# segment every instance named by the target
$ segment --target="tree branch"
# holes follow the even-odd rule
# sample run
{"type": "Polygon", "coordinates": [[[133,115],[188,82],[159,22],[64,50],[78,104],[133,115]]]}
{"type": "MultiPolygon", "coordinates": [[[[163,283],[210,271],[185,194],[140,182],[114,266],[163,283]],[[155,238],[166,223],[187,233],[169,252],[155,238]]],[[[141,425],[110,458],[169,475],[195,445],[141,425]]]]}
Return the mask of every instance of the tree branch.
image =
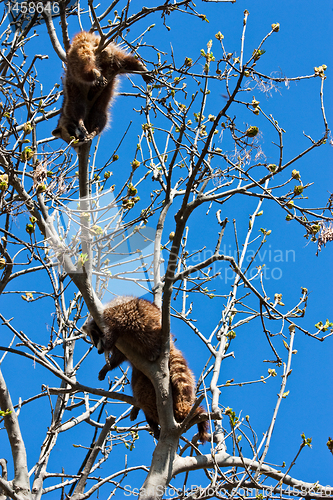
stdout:
{"type": "MultiPolygon", "coordinates": [[[[308,492],[314,489],[314,484],[299,480],[292,477],[276,470],[274,468],[264,464],[260,466],[259,462],[247,458],[231,456],[223,452],[215,455],[214,457],[210,455],[202,455],[194,457],[181,457],[177,455],[173,465],[172,475],[177,475],[183,472],[187,472],[191,470],[195,470],[211,468],[215,466],[215,462],[219,467],[227,468],[236,467],[242,468],[247,467],[251,470],[256,471],[260,470],[261,473],[279,481],[283,480],[283,484],[294,487],[300,490],[300,492],[306,488],[308,492]]],[[[316,484],[316,488],[325,490],[325,487],[316,484]]]]}
{"type": "MultiPolygon", "coordinates": [[[[3,412],[9,411],[10,413],[4,416],[4,422],[11,448],[14,464],[14,474],[15,476],[12,482],[13,488],[18,499],[21,495],[26,499],[31,499],[30,492],[29,477],[28,473],[26,452],[18,421],[5,381],[0,368],[0,407],[3,412]]],[[[6,487],[3,479],[0,484],[2,488],[6,487]]],[[[12,493],[11,491],[11,498],[15,498],[12,493]]],[[[10,492],[5,490],[8,494],[10,492]]]]}
{"type": "Polygon", "coordinates": [[[117,419],[111,415],[106,418],[105,424],[96,442],[88,459],[84,468],[80,479],[75,489],[75,492],[71,500],[79,500],[81,495],[84,491],[86,481],[93,465],[98,454],[101,449],[106,438],[112,426],[117,419]]]}
{"type": "Polygon", "coordinates": [[[42,14],[45,21],[50,39],[53,47],[56,53],[60,59],[64,62],[66,62],[66,53],[62,47],[57,36],[57,35],[53,22],[51,14],[47,9],[43,9],[43,10],[42,14]]]}

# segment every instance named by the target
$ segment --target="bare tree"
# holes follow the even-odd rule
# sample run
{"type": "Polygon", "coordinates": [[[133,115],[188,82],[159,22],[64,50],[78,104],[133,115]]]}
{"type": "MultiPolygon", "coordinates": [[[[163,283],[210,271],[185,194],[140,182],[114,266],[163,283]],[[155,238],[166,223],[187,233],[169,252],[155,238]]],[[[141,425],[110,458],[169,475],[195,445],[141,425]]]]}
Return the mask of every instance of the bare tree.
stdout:
{"type": "Polygon", "coordinates": [[[287,487],[294,487],[294,496],[321,497],[326,489],[289,474],[301,450],[312,443],[304,434],[296,457],[284,471],[266,462],[281,401],[288,396],[288,379],[292,370],[295,336],[308,336],[310,341],[323,341],[332,334],[330,322],[316,324],[317,331],[309,331],[299,322],[305,313],[309,292],[303,287],[300,300],[283,310],[282,294],[277,291],[272,299],[267,295],[264,266],[256,267],[256,257],[267,243],[272,230],[261,228],[258,219],[264,210],[278,212],[304,229],[307,238],[321,246],[331,240],[332,199],[324,206],[306,207],[304,194],[311,183],[303,181],[296,162],[329,140],[324,104],[325,65],[316,67],[313,74],[295,77],[265,75],[259,70],[266,40],[279,32],[279,23],[274,24],[248,56],[245,43],[249,12],[234,27],[240,30],[241,46],[228,53],[222,32],[215,33],[213,56],[212,40],[206,41],[197,61],[185,54],[180,64],[172,51],[170,56],[148,41],[148,35],[155,22],[168,33],[168,18],[179,14],[192,23],[206,21],[206,16],[190,0],[167,1],[153,7],[136,7],[135,2],[115,0],[104,9],[89,2],[72,6],[65,0],[54,2],[30,2],[26,13],[18,3],[12,18],[6,5],[1,19],[1,135],[0,166],[1,240],[0,244],[1,294],[25,305],[13,318],[2,308],[0,316],[2,322],[0,367],[12,362],[42,365],[41,390],[14,404],[0,370],[0,416],[8,436],[13,463],[13,477],[7,469],[7,456],[1,451],[0,499],[38,499],[59,489],[59,498],[77,500],[95,498],[100,490],[104,498],[139,493],[140,500],[161,498],[176,476],[184,472],[183,488],[174,498],[241,498],[246,487],[258,495],[283,496],[287,487]],[[84,26],[100,35],[104,45],[116,40],[143,59],[153,80],[147,85],[137,76],[132,77],[132,92],[141,125],[131,165],[121,160],[122,147],[133,148],[128,130],[102,163],[103,141],[67,145],[50,136],[49,125],[59,113],[62,90],[42,73],[48,56],[30,53],[30,44],[45,37],[37,26],[44,22],[60,69],[70,45],[69,33],[84,26]],[[89,310],[102,331],[105,326],[102,303],[108,295],[116,295],[119,281],[138,295],[151,294],[151,299],[162,310],[163,350],[157,362],[148,362],[119,339],[117,346],[154,384],[161,432],[151,460],[148,454],[134,465],[119,464],[117,444],[124,450],[140,449],[140,438],[151,430],[145,422],[133,423],[127,418],[135,401],[128,388],[129,369],[114,373],[107,389],[96,388],[98,368],[91,370],[94,347],[81,329],[89,310]],[[221,387],[237,385],[232,379],[222,384],[222,362],[235,354],[230,350],[235,336],[252,324],[257,325],[270,349],[268,376],[247,383],[263,383],[280,373],[281,383],[269,427],[262,438],[258,438],[247,417],[243,418],[221,400],[221,387]],[[206,355],[199,372],[196,408],[204,399],[210,431],[209,451],[202,453],[194,427],[193,410],[181,424],[174,419],[169,373],[170,332],[172,315],[187,327],[188,338],[198,338],[206,355]],[[285,130],[258,100],[260,94],[283,84],[313,79],[317,81],[323,132],[316,139],[307,134],[308,146],[291,155],[284,146],[285,130]],[[29,473],[25,444],[20,429],[19,411],[39,400],[44,400],[44,418],[49,418],[38,459],[29,473]],[[72,464],[72,471],[49,464],[62,433],[68,434],[67,445],[72,442],[71,431],[80,426],[85,457],[72,464]],[[221,315],[211,332],[200,328],[206,300],[219,301],[221,315]],[[261,130],[275,143],[274,162],[270,162],[262,148],[261,130]],[[242,199],[247,213],[228,221],[229,208],[235,206],[242,199]],[[197,235],[194,221],[204,213],[209,232],[197,235]],[[192,471],[203,470],[206,487],[193,487],[192,471]],[[42,333],[39,321],[45,308],[54,320],[42,333]],[[111,185],[111,169],[122,171],[122,184],[111,185]],[[221,287],[221,273],[228,273],[230,287],[221,287]],[[232,254],[223,250],[225,240],[234,247],[232,254]]]}

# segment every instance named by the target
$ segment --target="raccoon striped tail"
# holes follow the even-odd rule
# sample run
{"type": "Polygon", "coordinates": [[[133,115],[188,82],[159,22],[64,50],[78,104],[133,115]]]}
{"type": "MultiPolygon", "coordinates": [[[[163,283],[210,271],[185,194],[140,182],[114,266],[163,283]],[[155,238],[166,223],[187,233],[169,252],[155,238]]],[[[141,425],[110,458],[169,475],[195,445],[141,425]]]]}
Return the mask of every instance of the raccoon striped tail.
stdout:
{"type": "MultiPolygon", "coordinates": [[[[176,348],[171,341],[170,350],[170,358],[169,367],[173,398],[174,414],[177,422],[182,422],[190,412],[195,401],[195,382],[193,374],[188,365],[181,351],[176,348]]],[[[204,443],[208,440],[208,421],[201,421],[198,424],[199,439],[204,443]]],[[[193,417],[194,418],[206,412],[204,408],[200,406],[195,411],[193,417]]]]}

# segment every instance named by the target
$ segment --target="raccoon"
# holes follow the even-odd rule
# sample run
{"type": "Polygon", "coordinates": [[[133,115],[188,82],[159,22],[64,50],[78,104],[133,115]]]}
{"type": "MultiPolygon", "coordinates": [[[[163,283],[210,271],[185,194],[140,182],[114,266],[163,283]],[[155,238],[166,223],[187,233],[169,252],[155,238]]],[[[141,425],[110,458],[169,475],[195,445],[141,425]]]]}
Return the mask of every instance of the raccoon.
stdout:
{"type": "MultiPolygon", "coordinates": [[[[172,392],[174,415],[176,422],[182,422],[190,412],[195,400],[195,395],[194,391],[195,383],[194,376],[182,354],[174,345],[171,340],[170,351],[169,368],[172,392]]],[[[130,415],[132,421],[136,419],[140,408],[143,410],[147,422],[153,431],[155,439],[159,439],[160,432],[155,390],[151,381],[140,371],[133,366],[131,383],[134,397],[139,406],[132,409],[130,415]]],[[[198,422],[198,428],[199,438],[204,444],[208,439],[208,425],[207,421],[198,422]]],[[[193,418],[206,412],[200,405],[194,412],[193,418]]]]}
{"type": "Polygon", "coordinates": [[[92,317],[90,318],[83,328],[85,332],[89,335],[93,343],[97,348],[99,354],[105,353],[107,363],[99,373],[99,380],[104,380],[107,372],[117,367],[128,359],[115,345],[119,337],[125,336],[129,346],[134,349],[144,358],[152,362],[157,360],[161,351],[161,313],[158,307],[147,300],[123,296],[113,300],[105,306],[104,311],[105,330],[103,334],[92,317]],[[108,357],[110,352],[112,357],[108,357]]]}
{"type": "Polygon", "coordinates": [[[134,73],[139,72],[147,83],[152,80],[145,65],[133,56],[114,44],[110,44],[99,52],[100,37],[92,33],[83,31],[74,36],[70,49],[67,54],[67,70],[63,81],[64,95],[60,118],[56,129],[51,132],[56,137],[61,138],[69,144],[73,138],[80,141],[75,145],[75,149],[82,144],[91,140],[105,128],[108,120],[108,107],[116,88],[117,75],[127,73],[134,73]]]}
{"type": "MultiPolygon", "coordinates": [[[[114,369],[128,359],[115,345],[119,337],[124,337],[129,346],[137,351],[144,358],[152,362],[156,361],[160,355],[162,345],[161,312],[157,306],[147,300],[130,297],[118,297],[105,306],[104,313],[105,329],[103,334],[92,317],[83,327],[84,331],[89,334],[90,338],[100,354],[105,353],[107,362],[99,373],[99,379],[103,381],[107,372],[114,369]]],[[[180,423],[189,413],[195,400],[194,388],[195,384],[194,376],[180,350],[175,347],[170,337],[170,350],[169,367],[175,420],[180,423]]],[[[154,432],[154,436],[158,439],[159,435],[159,422],[156,401],[156,395],[152,382],[139,370],[133,365],[131,383],[134,396],[139,406],[144,411],[147,422],[154,432]]],[[[208,437],[207,431],[208,427],[207,421],[203,421],[198,424],[199,437],[202,442],[206,441],[208,437]]],[[[130,416],[133,421],[138,414],[139,408],[134,406],[130,416]]],[[[200,405],[195,411],[193,417],[206,412],[200,405]]]]}

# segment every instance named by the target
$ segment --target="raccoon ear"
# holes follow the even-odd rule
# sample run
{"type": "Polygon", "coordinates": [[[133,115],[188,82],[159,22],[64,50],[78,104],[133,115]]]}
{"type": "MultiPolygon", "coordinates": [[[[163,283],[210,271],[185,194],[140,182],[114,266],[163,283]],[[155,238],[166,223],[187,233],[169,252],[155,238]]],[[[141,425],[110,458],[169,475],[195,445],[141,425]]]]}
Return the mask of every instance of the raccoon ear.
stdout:
{"type": "Polygon", "coordinates": [[[59,127],[57,128],[52,131],[52,135],[58,138],[61,138],[61,128],[59,127]]]}

